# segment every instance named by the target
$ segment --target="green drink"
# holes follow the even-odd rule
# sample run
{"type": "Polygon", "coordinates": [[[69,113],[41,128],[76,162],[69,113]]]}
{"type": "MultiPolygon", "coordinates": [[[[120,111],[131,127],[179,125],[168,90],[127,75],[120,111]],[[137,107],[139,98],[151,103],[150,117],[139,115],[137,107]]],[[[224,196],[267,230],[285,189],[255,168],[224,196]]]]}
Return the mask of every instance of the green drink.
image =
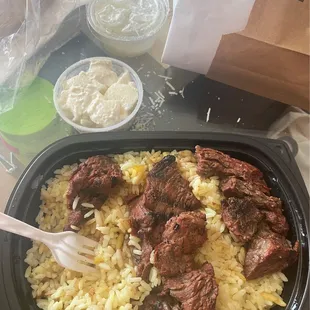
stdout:
{"type": "Polygon", "coordinates": [[[72,128],[58,118],[56,111],[53,104],[53,85],[45,79],[37,77],[29,88],[17,92],[15,103],[13,108],[7,112],[0,114],[0,134],[3,141],[6,146],[22,164],[26,165],[33,157],[45,147],[51,143],[66,136],[71,134],[72,128]]]}

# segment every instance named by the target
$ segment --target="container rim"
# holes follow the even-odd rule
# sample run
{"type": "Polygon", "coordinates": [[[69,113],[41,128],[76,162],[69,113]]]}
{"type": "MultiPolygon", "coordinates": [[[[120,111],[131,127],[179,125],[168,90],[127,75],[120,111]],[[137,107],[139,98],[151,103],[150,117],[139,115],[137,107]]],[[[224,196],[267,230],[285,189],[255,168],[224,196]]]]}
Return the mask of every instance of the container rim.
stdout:
{"type": "MultiPolygon", "coordinates": [[[[163,147],[162,142],[167,143],[168,140],[173,141],[172,145],[167,145],[172,149],[177,144],[177,148],[183,148],[189,142],[196,144],[201,144],[216,148],[230,148],[233,144],[235,152],[241,151],[245,154],[252,149],[262,163],[266,159],[284,181],[284,186],[292,189],[291,194],[296,203],[300,207],[293,212],[294,220],[300,219],[299,224],[295,228],[299,240],[303,241],[301,249],[302,253],[299,257],[295,283],[289,299],[295,309],[302,310],[308,295],[310,276],[309,248],[310,244],[308,215],[309,217],[309,209],[303,208],[309,206],[309,196],[299,170],[295,171],[297,165],[291,156],[288,158],[284,156],[286,151],[290,154],[289,149],[285,142],[281,141],[242,135],[213,132],[209,133],[203,132],[126,132],[124,133],[106,133],[104,136],[99,134],[83,134],[62,139],[54,143],[41,152],[27,167],[17,183],[8,201],[5,213],[17,214],[17,206],[22,203],[22,194],[19,188],[27,183],[32,185],[31,180],[36,179],[40,176],[39,169],[43,167],[52,155],[57,158],[55,164],[62,160],[58,155],[60,150],[69,150],[75,145],[83,145],[86,152],[104,152],[117,147],[117,142],[131,142],[133,148],[138,145],[148,150],[152,144],[155,148],[163,147]],[[284,148],[284,152],[280,151],[278,147],[281,144],[284,148]],[[307,272],[302,268],[307,267],[307,272]]],[[[12,272],[13,263],[10,259],[8,251],[3,249],[3,245],[0,243],[0,255],[5,258],[7,266],[0,258],[0,273],[7,275],[8,279],[12,272]]],[[[5,292],[14,285],[9,280],[5,288],[5,292]]],[[[17,308],[19,300],[10,300],[17,308]]],[[[120,144],[120,148],[124,151],[129,149],[120,144]]],[[[5,236],[0,234],[1,239],[5,240],[5,236]]],[[[4,283],[5,276],[1,281],[4,283]]],[[[71,155],[66,153],[65,157],[71,155]]],[[[12,294],[17,294],[14,290],[12,294]]],[[[77,149],[78,152],[83,150],[77,149]]],[[[293,308],[285,308],[288,310],[293,308]]]]}
{"type": "Polygon", "coordinates": [[[93,7],[97,2],[99,0],[93,0],[92,2],[87,5],[86,10],[87,22],[90,28],[90,30],[92,30],[98,35],[102,36],[102,38],[108,39],[120,42],[132,42],[132,41],[136,42],[145,40],[157,34],[162,28],[167,20],[169,13],[170,8],[169,1],[167,0],[157,0],[161,2],[162,2],[163,5],[165,9],[164,15],[165,13],[165,15],[160,23],[148,34],[144,36],[128,37],[117,37],[101,32],[99,27],[98,27],[94,21],[93,14],[93,7]]]}
{"type": "Polygon", "coordinates": [[[91,57],[79,61],[75,63],[66,69],[58,78],[54,87],[53,94],[53,101],[55,108],[57,112],[64,121],[73,127],[80,132],[89,133],[93,133],[114,131],[119,129],[128,123],[134,118],[141,107],[143,99],[143,86],[141,80],[135,70],[125,63],[117,59],[109,57],[91,57]],[[85,127],[81,125],[77,124],[71,120],[64,114],[62,110],[58,104],[58,94],[62,84],[66,80],[66,76],[73,70],[81,66],[92,62],[98,60],[110,60],[112,63],[122,67],[128,71],[132,75],[134,79],[133,81],[137,87],[138,93],[138,100],[134,109],[125,119],[118,123],[114,125],[106,127],[98,128],[85,127]]]}

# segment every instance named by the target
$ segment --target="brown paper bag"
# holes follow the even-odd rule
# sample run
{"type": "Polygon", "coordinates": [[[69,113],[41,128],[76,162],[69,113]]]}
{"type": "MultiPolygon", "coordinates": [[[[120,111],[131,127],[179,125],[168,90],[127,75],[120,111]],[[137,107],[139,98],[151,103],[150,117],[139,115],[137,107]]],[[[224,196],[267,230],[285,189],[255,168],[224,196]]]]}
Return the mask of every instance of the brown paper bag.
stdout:
{"type": "Polygon", "coordinates": [[[210,78],[253,93],[292,105],[298,106],[309,111],[309,36],[310,32],[309,23],[309,0],[256,0],[246,28],[243,32],[223,36],[220,44],[207,76],[210,78]]]}

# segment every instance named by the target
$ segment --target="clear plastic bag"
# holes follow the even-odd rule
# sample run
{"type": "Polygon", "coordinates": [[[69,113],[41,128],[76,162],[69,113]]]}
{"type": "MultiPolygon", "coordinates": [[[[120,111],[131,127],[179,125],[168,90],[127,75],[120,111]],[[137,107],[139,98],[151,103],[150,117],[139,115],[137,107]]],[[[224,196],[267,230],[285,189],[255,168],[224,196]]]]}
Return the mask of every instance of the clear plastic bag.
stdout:
{"type": "Polygon", "coordinates": [[[12,109],[14,105],[17,92],[21,89],[30,85],[49,56],[51,52],[57,49],[79,32],[79,25],[83,12],[77,9],[89,1],[77,0],[0,0],[1,5],[0,8],[3,19],[0,29],[0,83],[1,91],[0,114],[12,109]],[[54,41],[55,33],[62,31],[60,36],[54,41]]]}
{"type": "Polygon", "coordinates": [[[0,152],[0,162],[4,165],[6,170],[11,172],[10,162],[14,167],[12,159],[17,158],[24,166],[41,150],[50,143],[66,135],[70,134],[68,130],[57,118],[56,112],[52,111],[53,107],[52,92],[53,86],[48,80],[38,77],[38,73],[52,52],[58,49],[80,32],[81,21],[85,20],[85,11],[82,6],[90,2],[86,0],[0,0],[0,128],[0,152]]]}

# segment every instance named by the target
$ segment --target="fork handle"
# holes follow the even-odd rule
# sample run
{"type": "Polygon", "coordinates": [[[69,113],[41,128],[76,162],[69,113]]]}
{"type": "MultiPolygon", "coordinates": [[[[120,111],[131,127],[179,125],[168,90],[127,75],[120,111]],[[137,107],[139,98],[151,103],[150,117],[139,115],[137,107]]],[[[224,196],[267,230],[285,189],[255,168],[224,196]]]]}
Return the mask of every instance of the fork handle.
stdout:
{"type": "Polygon", "coordinates": [[[9,232],[29,238],[35,240],[40,241],[45,243],[49,243],[47,238],[48,233],[45,232],[25,223],[12,217],[0,212],[0,229],[9,232]]]}

